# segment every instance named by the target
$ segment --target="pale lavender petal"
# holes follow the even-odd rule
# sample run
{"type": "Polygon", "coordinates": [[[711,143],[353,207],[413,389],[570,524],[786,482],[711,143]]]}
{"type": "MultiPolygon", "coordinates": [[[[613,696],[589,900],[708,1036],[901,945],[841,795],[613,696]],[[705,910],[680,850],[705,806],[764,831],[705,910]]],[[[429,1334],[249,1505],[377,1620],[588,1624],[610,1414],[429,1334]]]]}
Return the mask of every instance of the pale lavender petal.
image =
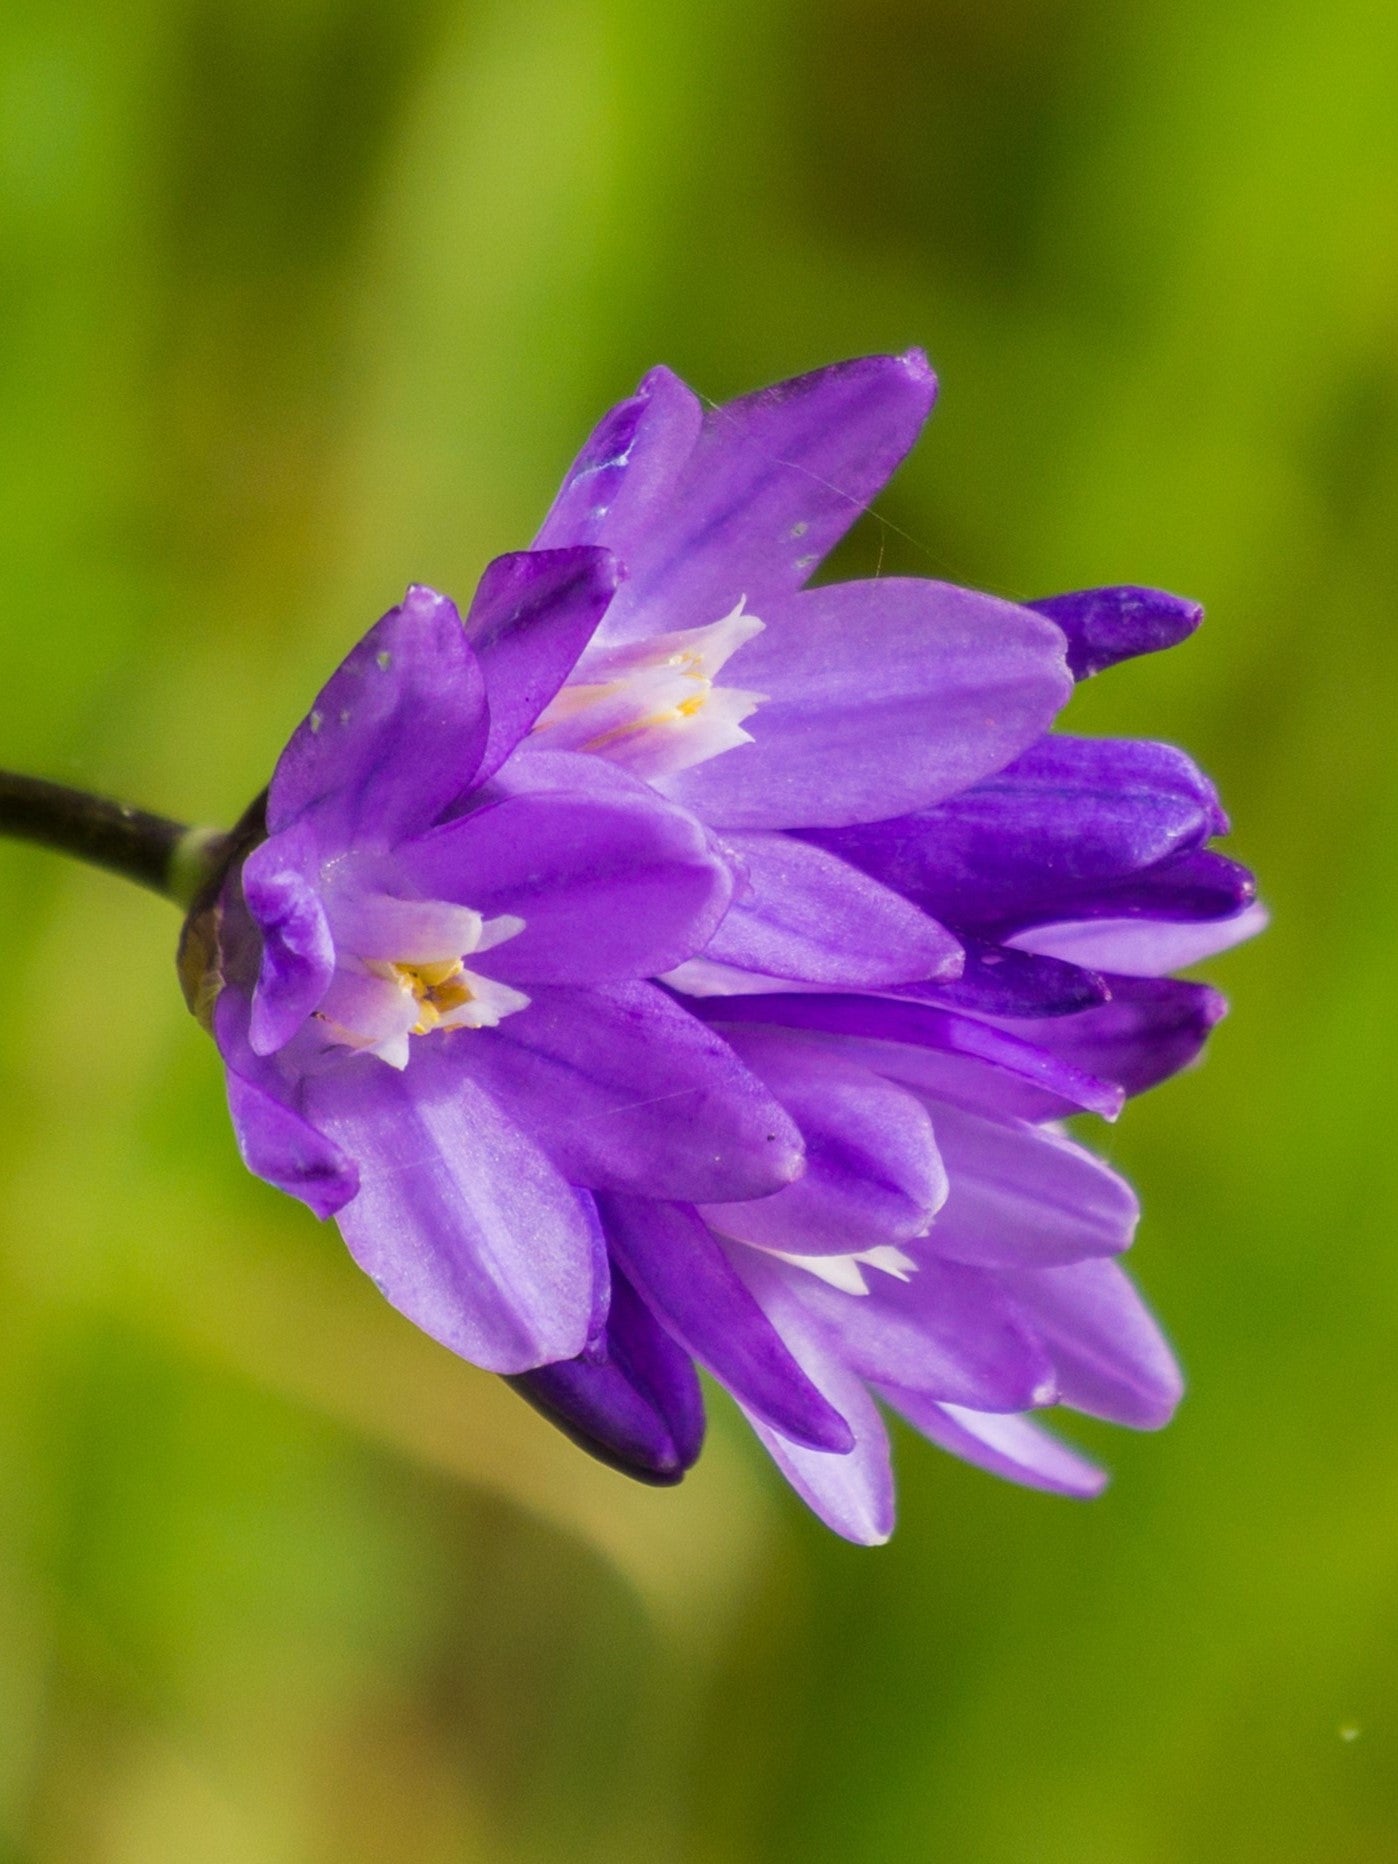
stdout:
{"type": "Polygon", "coordinates": [[[561,1171],[574,1183],[684,1201],[721,1198],[761,1199],[789,1182],[802,1170],[802,1137],[788,1114],[719,1036],[652,985],[638,982],[582,991],[534,987],[529,1008],[472,1037],[473,1075],[509,1113],[528,1126],[561,1171]]]}
{"type": "Polygon", "coordinates": [[[1052,1403],[1057,1395],[1053,1362],[990,1272],[935,1258],[924,1245],[908,1250],[917,1265],[904,1281],[873,1267],[864,1272],[867,1293],[858,1296],[831,1286],[808,1270],[792,1267],[790,1273],[799,1277],[801,1302],[852,1369],[864,1377],[981,1410],[1018,1411],[1052,1403]]]}
{"type": "Polygon", "coordinates": [[[485,917],[518,916],[524,929],[480,958],[482,974],[527,987],[532,983],[589,984],[649,976],[668,970],[703,947],[720,920],[732,894],[732,875],[695,819],[593,758],[572,758],[569,763],[586,767],[590,790],[517,794],[451,821],[398,851],[403,877],[425,896],[469,905],[485,917]]]}
{"type": "Polygon", "coordinates": [[[1092,1111],[1112,1120],[1125,1099],[1119,1087],[1083,1072],[1040,1045],[965,1015],[888,997],[794,993],[694,1000],[695,1011],[724,1031],[729,1025],[762,1025],[806,1030],[814,1036],[837,1037],[840,1049],[886,1076],[931,1094],[943,1093],[963,1104],[1033,1119],[1059,1118],[1076,1111],[1092,1111]]]}
{"type": "Polygon", "coordinates": [[[665,779],[666,791],[725,828],[841,827],[923,810],[1003,767],[1045,732],[1072,689],[1059,630],[1031,612],[991,596],[932,581],[889,578],[812,589],[769,611],[751,604],[767,625],[732,661],[735,682],[769,696],[750,724],[754,741],[665,779]]]}
{"type": "Polygon", "coordinates": [[[308,1115],[359,1165],[360,1193],[338,1216],[349,1251],[390,1302],[432,1337],[489,1371],[516,1373],[582,1353],[599,1319],[599,1264],[587,1208],[530,1137],[502,1113],[466,1072],[470,1035],[420,1040],[408,1069],[400,1074],[370,1057],[306,1080],[308,1115]]]}
{"type": "Polygon", "coordinates": [[[618,1270],[613,1272],[605,1358],[597,1362],[582,1357],[517,1375],[508,1382],[573,1441],[600,1460],[639,1480],[663,1486],[678,1482],[697,1459],[703,1440],[705,1419],[702,1393],[693,1362],[652,1316],[618,1270]]]}
{"type": "Polygon", "coordinates": [[[1033,1025],[1034,1037],[1072,1065],[1119,1084],[1128,1095],[1138,1095],[1194,1063],[1210,1033],[1227,1012],[1226,999],[1206,985],[1168,978],[1111,978],[1112,1001],[1047,1026],[1033,1025]]]}
{"type": "Polygon", "coordinates": [[[1073,917],[1075,901],[1099,895],[1105,886],[1154,867],[1228,829],[1214,787],[1190,759],[1170,745],[1131,740],[1094,740],[1055,734],[1043,738],[1001,771],[933,808],[910,816],[814,834],[813,839],[958,929],[980,930],[1033,919],[1073,917]]]}
{"type": "Polygon", "coordinates": [[[1053,1270],[1005,1276],[1005,1285],[1015,1304],[1045,1344],[1055,1365],[1062,1402],[1088,1414],[1141,1429],[1159,1428],[1169,1421],[1183,1390],[1179,1368],[1159,1328],[1124,1271],[1112,1260],[1096,1259],[1053,1270]]]}
{"type": "MultiPolygon", "coordinates": [[[[620,640],[713,623],[745,597],[749,609],[766,619],[766,607],[803,586],[816,566],[883,487],[918,435],[935,398],[935,381],[921,351],[898,356],[875,356],[836,364],[707,411],[698,442],[679,475],[656,483],[642,524],[635,506],[613,518],[596,538],[570,535],[567,541],[600,541],[617,550],[630,576],[605,620],[606,637],[620,640]]],[[[562,541],[550,520],[549,541],[562,541]]]]}
{"type": "Polygon", "coordinates": [[[472,783],[487,739],[489,720],[483,677],[452,601],[430,589],[414,585],[401,604],[383,617],[341,664],[281,755],[272,779],[267,806],[268,827],[274,834],[314,809],[318,836],[328,852],[364,841],[387,843],[422,830],[472,783]]]}
{"type": "Polygon", "coordinates": [[[595,631],[621,579],[620,567],[609,551],[592,548],[521,551],[495,559],[485,570],[465,621],[466,636],[481,666],[489,709],[489,735],[475,780],[482,782],[498,768],[562,686],[595,631]]]}
{"type": "Polygon", "coordinates": [[[806,1377],[706,1226],[685,1206],[607,1195],[598,1200],[612,1251],[632,1284],[674,1337],[745,1405],[786,1436],[812,1447],[843,1452],[852,1445],[849,1427],[806,1377]]]}
{"type": "Polygon", "coordinates": [[[742,1273],[810,1380],[849,1425],[854,1445],[845,1455],[808,1449],[779,1434],[744,1405],[749,1423],[788,1481],[822,1521],[845,1538],[861,1545],[881,1545],[892,1533],[895,1515],[894,1484],[886,1428],[861,1378],[853,1371],[803,1302],[795,1274],[770,1259],[748,1250],[741,1255],[742,1273]]]}
{"type": "Polygon", "coordinates": [[[264,1056],[282,1048],[323,1001],[335,970],[335,946],[313,875],[305,871],[314,853],[312,839],[296,827],[255,847],[243,866],[241,880],[244,901],[261,938],[261,960],[252,1005],[249,1038],[253,1052],[264,1056]]]}
{"type": "Polygon", "coordinates": [[[925,1436],[959,1458],[1021,1485],[1087,1500],[1099,1494],[1107,1482],[1106,1473],[1028,1416],[979,1412],[961,1407],[940,1405],[922,1395],[883,1386],[879,1394],[925,1436]]]}
{"type": "Polygon", "coordinates": [[[706,1206],[703,1215],[722,1234],[766,1248],[806,1255],[845,1254],[902,1242],[925,1233],[948,1192],[929,1114],[914,1097],[838,1054],[823,1052],[786,1031],[734,1028],[728,1036],[739,1055],[793,1115],[806,1143],[806,1165],[801,1177],[774,1196],[706,1206]]]}
{"type": "Polygon", "coordinates": [[[572,466],[535,541],[536,547],[605,545],[625,563],[644,552],[660,514],[668,512],[676,479],[698,442],[705,417],[698,397],[668,369],[658,365],[644,377],[635,395],[611,409],[601,420],[572,466]]]}
{"type": "Polygon", "coordinates": [[[1259,934],[1270,919],[1266,907],[1256,901],[1229,917],[1195,923],[1156,921],[1148,919],[1094,919],[1041,925],[1015,935],[1011,942],[1016,949],[1128,976],[1156,977],[1197,964],[1259,934]]]}
{"type": "Polygon", "coordinates": [[[862,1381],[815,1337],[800,1342],[801,1359],[808,1375],[849,1424],[855,1446],[844,1455],[808,1449],[779,1434],[744,1405],[744,1413],[757,1436],[793,1489],[827,1527],[856,1545],[875,1546],[888,1542],[895,1524],[895,1492],[886,1428],[862,1381]]]}
{"type": "Polygon", "coordinates": [[[732,834],[725,838],[725,848],[736,858],[742,882],[733,904],[705,951],[705,958],[745,971],[839,988],[877,988],[916,979],[953,976],[960,967],[962,951],[956,939],[928,915],[842,861],[809,844],[780,834],[732,834]]]}
{"type": "Polygon", "coordinates": [[[989,1118],[941,1102],[934,1104],[933,1123],[950,1184],[949,1195],[932,1228],[927,1246],[942,1256],[979,1266],[1046,1268],[1119,1252],[1130,1246],[1139,1217],[1139,1203],[1129,1185],[1096,1156],[1057,1133],[1016,1120],[989,1118]]]}
{"type": "Polygon", "coordinates": [[[1059,625],[1067,637],[1069,665],[1076,679],[1084,680],[1124,660],[1173,647],[1193,633],[1204,617],[1201,605],[1163,591],[1129,585],[1088,589],[1040,599],[1027,604],[1059,625]]]}
{"type": "Polygon", "coordinates": [[[336,1213],[355,1196],[360,1183],[355,1161],[307,1120],[293,1105],[296,1091],[272,1063],[254,1054],[247,1041],[250,1007],[246,998],[232,986],[223,989],[214,1012],[215,1035],[227,1067],[228,1104],[240,1154],[249,1171],[306,1204],[321,1220],[336,1213]]]}

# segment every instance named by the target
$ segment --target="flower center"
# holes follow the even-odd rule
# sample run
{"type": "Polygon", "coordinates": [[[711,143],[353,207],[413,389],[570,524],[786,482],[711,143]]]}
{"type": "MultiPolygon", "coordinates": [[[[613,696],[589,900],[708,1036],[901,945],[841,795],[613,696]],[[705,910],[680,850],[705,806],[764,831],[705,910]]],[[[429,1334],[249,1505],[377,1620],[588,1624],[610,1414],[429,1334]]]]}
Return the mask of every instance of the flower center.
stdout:
{"type": "Polygon", "coordinates": [[[762,621],[744,611],[742,600],[728,616],[708,626],[654,636],[644,641],[590,651],[538,720],[533,731],[547,735],[547,747],[598,754],[648,780],[669,776],[752,740],[741,723],[761,705],[764,695],[716,685],[716,677],[730,656],[763,630],[762,621]]]}
{"type": "Polygon", "coordinates": [[[525,992],[467,966],[523,930],[524,920],[509,914],[485,920],[475,910],[445,902],[403,899],[373,891],[341,888],[331,897],[331,920],[339,960],[331,986],[315,1015],[330,1043],[375,1055],[400,1070],[408,1064],[411,1038],[463,1029],[488,1029],[530,1004],[525,992]]]}
{"type": "Polygon", "coordinates": [[[371,963],[368,968],[379,975],[390,977],[416,1003],[418,1014],[409,1034],[424,1035],[439,1027],[449,1015],[478,1000],[463,962],[458,959],[450,962],[419,964],[394,963],[382,966],[371,963]]]}

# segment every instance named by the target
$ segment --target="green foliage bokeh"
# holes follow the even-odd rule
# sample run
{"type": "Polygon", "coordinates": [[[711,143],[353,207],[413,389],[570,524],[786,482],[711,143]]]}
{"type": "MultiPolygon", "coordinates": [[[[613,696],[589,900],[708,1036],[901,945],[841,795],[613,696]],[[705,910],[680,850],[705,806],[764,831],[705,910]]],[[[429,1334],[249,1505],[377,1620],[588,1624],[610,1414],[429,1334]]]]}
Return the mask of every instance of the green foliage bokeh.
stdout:
{"type": "Polygon", "coordinates": [[[1398,594],[1398,18],[1390,4],[1131,0],[401,0],[12,1],[0,34],[0,760],[210,822],[237,814],[330,666],[410,579],[467,596],[485,559],[525,541],[594,416],[661,359],[716,399],[839,356],[922,342],[942,375],[943,401],[920,449],[848,550],[850,567],[939,575],[1021,597],[1115,579],[1158,583],[1205,599],[1211,621],[1187,648],[1096,682],[1074,702],[1076,728],[1174,738],[1216,774],[1276,916],[1266,940],[1208,967],[1235,1003],[1207,1061],[1094,1139],[1140,1185],[1148,1212],[1134,1262],[1186,1361],[1192,1394],[1162,1437],[1082,1430],[1116,1477],[1091,1507],[1012,1491],[900,1435],[901,1527],[885,1551],[847,1549],[807,1517],[718,1398],[705,1462],[675,1494],[639,1491],[573,1452],[502,1388],[431,1346],[381,1303],[325,1227],[243,1174],[227,1131],[216,1059],[178,1001],[168,907],[36,853],[0,846],[0,1856],[29,1864],[535,1864],[942,1860],[950,1864],[1379,1864],[1398,1855],[1398,1278],[1392,1181],[1398,594]]]}

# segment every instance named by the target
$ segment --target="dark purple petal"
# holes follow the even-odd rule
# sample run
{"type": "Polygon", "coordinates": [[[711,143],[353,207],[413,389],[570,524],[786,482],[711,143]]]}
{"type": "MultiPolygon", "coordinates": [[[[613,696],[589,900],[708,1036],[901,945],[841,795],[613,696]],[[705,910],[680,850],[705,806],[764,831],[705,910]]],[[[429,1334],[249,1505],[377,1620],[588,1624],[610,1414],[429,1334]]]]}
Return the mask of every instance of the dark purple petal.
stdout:
{"type": "Polygon", "coordinates": [[[813,1036],[838,1037],[838,1051],[930,1096],[943,1094],[959,1103],[1034,1119],[1059,1118],[1076,1111],[1091,1111],[1115,1119],[1124,1099],[1120,1089],[1065,1062],[1037,1042],[998,1029],[968,1016],[887,997],[795,993],[694,1000],[695,1011],[724,1031],[731,1025],[759,1025],[806,1030],[813,1036]]]}
{"type": "Polygon", "coordinates": [[[1039,923],[1076,920],[1134,918],[1155,921],[1195,922],[1233,919],[1254,902],[1256,886],[1252,874],[1238,863],[1211,850],[1202,848],[1184,852],[1141,872],[1077,892],[1073,898],[1011,911],[993,931],[1005,940],[1039,923]]]}
{"type": "Polygon", "coordinates": [[[645,1482],[667,1486],[678,1482],[699,1457],[705,1424],[702,1392],[692,1360],[651,1316],[619,1271],[614,1271],[604,1360],[597,1364],[583,1357],[514,1376],[508,1382],[580,1447],[610,1466],[645,1482]]]}
{"type": "Polygon", "coordinates": [[[1044,733],[1071,691],[1060,633],[1043,619],[998,598],[932,581],[890,578],[811,589],[768,611],[751,604],[767,627],[733,657],[731,683],[769,696],[750,723],[753,741],[667,778],[663,787],[713,823],[728,828],[842,827],[923,810],[1001,768],[1044,733]]]}
{"type": "Polygon", "coordinates": [[[1112,1001],[1044,1028],[1033,1026],[1033,1037],[1074,1066],[1120,1084],[1129,1096],[1144,1092],[1195,1062],[1210,1033],[1227,1012],[1226,999],[1205,985],[1172,978],[1110,978],[1112,1001]]]}
{"type": "Polygon", "coordinates": [[[846,1254],[923,1236],[947,1194],[947,1182],[934,1138],[932,1119],[917,1099],[867,1070],[785,1031],[736,1028],[729,1032],[735,1050],[794,1116],[806,1143],[806,1171],[775,1196],[704,1206],[705,1220],[724,1235],[763,1247],[800,1254],[846,1254]]]}
{"type": "Polygon", "coordinates": [[[524,920],[523,930],[482,957],[478,969],[510,983],[590,984],[650,976],[668,970],[701,948],[711,936],[731,897],[732,877],[695,819],[595,758],[575,757],[566,761],[579,769],[579,789],[514,795],[444,824],[398,852],[404,878],[425,896],[470,906],[487,918],[511,914],[524,920]]]}
{"type": "Polygon", "coordinates": [[[535,542],[537,547],[605,545],[625,563],[644,551],[659,514],[665,513],[678,475],[698,442],[704,418],[700,399],[668,369],[660,365],[647,373],[634,396],[611,409],[597,426],[569,471],[535,542]]]}
{"type": "Polygon", "coordinates": [[[608,551],[592,548],[523,551],[498,558],[486,567],[466,618],[465,632],[483,673],[489,710],[489,734],[476,777],[478,783],[488,778],[502,763],[564,683],[600,621],[621,579],[620,566],[608,551]]]}
{"type": "Polygon", "coordinates": [[[483,677],[452,601],[428,588],[413,585],[402,604],[387,613],[341,664],[279,758],[270,788],[266,819],[273,834],[314,809],[318,836],[327,853],[368,840],[386,844],[423,829],[472,782],[487,740],[489,721],[483,677]]]}
{"type": "Polygon", "coordinates": [[[1098,1259],[1037,1273],[1014,1274],[1003,1278],[1017,1308],[1043,1341],[1055,1364],[1062,1402],[1088,1414],[1141,1429],[1159,1428],[1169,1421],[1183,1390],[1179,1369],[1157,1325],[1127,1275],[1114,1261],[1098,1259]]]}
{"type": "Polygon", "coordinates": [[[1074,965],[1089,965],[1120,975],[1152,977],[1192,966],[1259,934],[1269,922],[1268,910],[1258,901],[1223,919],[1196,922],[1165,922],[1146,919],[1103,919],[1046,924],[1014,936],[1013,948],[1038,955],[1050,954],[1074,965]]]}
{"type": "Polygon", "coordinates": [[[1083,590],[1040,599],[1027,604],[1062,628],[1068,642],[1068,662],[1075,678],[1082,681],[1124,660],[1173,647],[1192,634],[1204,617],[1199,604],[1163,591],[1126,585],[1083,590]]]}
{"type": "Polygon", "coordinates": [[[955,927],[980,932],[1048,917],[1081,918],[1078,902],[1097,898],[1114,884],[1167,861],[1228,828],[1212,784],[1185,755],[1168,745],[1130,740],[1091,740],[1055,734],[1039,741],[1005,769],[933,809],[892,820],[814,834],[810,837],[955,927]]]}
{"type": "Polygon", "coordinates": [[[764,1198],[796,1177],[802,1166],[802,1137],[786,1112],[718,1035],[655,987],[642,982],[583,990],[534,988],[530,1007],[471,1038],[473,1075],[512,1116],[528,1126],[561,1171],[573,1183],[689,1202],[722,1198],[764,1198]]]}
{"type": "Polygon", "coordinates": [[[675,1339],[751,1410],[784,1435],[813,1448],[843,1452],[852,1446],[848,1425],[810,1383],[733,1268],[719,1243],[695,1214],[685,1206],[607,1195],[598,1200],[611,1248],[630,1281],[675,1339]]]}
{"type": "Polygon", "coordinates": [[[311,852],[309,836],[296,827],[257,846],[242,867],[241,882],[245,904],[261,938],[260,968],[252,1003],[249,1042],[255,1053],[265,1056],[283,1047],[324,999],[335,970],[335,946],[319,894],[306,868],[311,852]]]}
{"type": "Polygon", "coordinates": [[[1104,1472],[1033,1420],[1022,1415],[983,1413],[961,1407],[940,1405],[922,1395],[883,1386],[879,1394],[925,1436],[959,1458],[1021,1485],[1078,1498],[1090,1498],[1100,1493],[1107,1479],[1104,1472]]]}
{"type": "Polygon", "coordinates": [[[599,1263],[588,1208],[527,1135],[466,1074],[472,1032],[420,1040],[407,1070],[401,1074],[370,1057],[305,1080],[307,1113],[359,1165],[360,1193],[338,1216],[349,1251],[389,1301],[433,1338],[488,1370],[511,1374],[578,1355],[588,1344],[599,1319],[599,1263]]]}
{"type": "MultiPolygon", "coordinates": [[[[749,609],[766,619],[767,606],[802,587],[816,566],[883,487],[918,435],[935,398],[935,381],[921,351],[900,356],[877,356],[845,362],[784,382],[706,412],[698,442],[677,477],[655,471],[656,454],[645,453],[641,465],[651,496],[620,509],[621,495],[599,534],[569,532],[566,541],[598,541],[618,551],[630,576],[608,615],[604,630],[609,639],[631,639],[715,622],[745,598],[749,609]]],[[[546,529],[549,542],[565,541],[552,516],[546,529]]],[[[667,417],[676,428],[689,417],[672,408],[667,417]]],[[[672,448],[656,446],[671,468],[672,448]]],[[[673,404],[672,377],[662,388],[673,404]]]]}
{"type": "Polygon", "coordinates": [[[806,1270],[792,1267],[802,1303],[847,1364],[862,1377],[982,1410],[1018,1411],[1052,1403],[1057,1395],[1053,1362],[990,1272],[936,1259],[923,1247],[914,1251],[916,1267],[905,1282],[874,1267],[864,1272],[868,1293],[856,1296],[828,1285],[806,1270]]]}
{"type": "Polygon", "coordinates": [[[791,1485],[826,1525],[858,1545],[879,1545],[888,1539],[894,1526],[895,1494],[886,1428],[863,1383],[803,1304],[784,1266],[746,1250],[742,1272],[811,1382],[850,1426],[854,1446],[844,1455],[803,1448],[769,1427],[762,1418],[743,1406],[753,1429],[791,1485]]]}
{"type": "Polygon", "coordinates": [[[952,975],[960,967],[960,945],[936,921],[852,867],[808,843],[778,834],[733,834],[724,843],[736,859],[741,877],[740,892],[705,951],[705,957],[746,971],[838,988],[877,988],[910,980],[952,975]]]}
{"type": "Polygon", "coordinates": [[[247,1041],[250,1006],[240,992],[230,986],[222,992],[214,1010],[214,1033],[226,1064],[228,1104],[240,1154],[249,1171],[306,1204],[321,1220],[335,1214],[355,1196],[360,1182],[355,1161],[302,1116],[292,1103],[295,1090],[281,1075],[274,1064],[255,1055],[247,1041]]]}
{"type": "Polygon", "coordinates": [[[963,936],[963,968],[960,976],[942,981],[899,986],[899,995],[956,1011],[989,1016],[1036,1018],[1070,1015],[1105,1000],[1109,991],[1100,975],[1082,966],[1007,946],[991,945],[963,936]]]}
{"type": "Polygon", "coordinates": [[[985,1267],[1047,1268],[1122,1251],[1130,1245],[1139,1216],[1139,1204],[1129,1185],[1096,1156],[1056,1133],[1017,1120],[993,1119],[939,1102],[932,1119],[950,1184],[949,1195],[933,1226],[926,1246],[942,1257],[985,1267]]]}

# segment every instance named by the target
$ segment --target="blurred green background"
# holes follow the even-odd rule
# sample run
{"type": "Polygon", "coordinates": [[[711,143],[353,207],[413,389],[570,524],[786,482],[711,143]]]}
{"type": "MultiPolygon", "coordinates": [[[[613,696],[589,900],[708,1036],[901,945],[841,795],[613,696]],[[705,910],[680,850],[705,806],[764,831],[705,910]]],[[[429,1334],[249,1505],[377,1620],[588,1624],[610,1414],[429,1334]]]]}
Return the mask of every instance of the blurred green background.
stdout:
{"type": "Polygon", "coordinates": [[[486,558],[525,542],[590,421],[662,358],[716,399],[839,356],[921,341],[943,376],[942,407],[851,559],[1027,596],[1116,578],[1160,583],[1204,598],[1212,619],[1187,648],[1096,682],[1074,705],[1077,728],[1179,739],[1217,775],[1277,917],[1268,939],[1210,967],[1236,1005],[1203,1070],[1158,1092],[1099,1141],[1142,1187],[1148,1212],[1135,1264],[1186,1360],[1192,1396],[1163,1437],[1082,1430],[1116,1478],[1091,1507],[1017,1492],[900,1436],[901,1528],[885,1551],[848,1549],[808,1518],[719,1399],[705,1461],[679,1492],[644,1492],[574,1453],[504,1389],[418,1337],[351,1267],[333,1232],[243,1174],[227,1131],[217,1062],[174,988],[171,910],[116,881],[0,847],[0,1849],[11,1864],[406,1864],[931,1859],[956,1864],[1386,1861],[1398,1857],[1398,1297],[1392,1126],[1398,724],[1398,13],[1387,0],[1130,0],[397,0],[9,0],[0,43],[0,760],[214,822],[236,815],[339,653],[414,578],[466,595],[486,558]]]}

